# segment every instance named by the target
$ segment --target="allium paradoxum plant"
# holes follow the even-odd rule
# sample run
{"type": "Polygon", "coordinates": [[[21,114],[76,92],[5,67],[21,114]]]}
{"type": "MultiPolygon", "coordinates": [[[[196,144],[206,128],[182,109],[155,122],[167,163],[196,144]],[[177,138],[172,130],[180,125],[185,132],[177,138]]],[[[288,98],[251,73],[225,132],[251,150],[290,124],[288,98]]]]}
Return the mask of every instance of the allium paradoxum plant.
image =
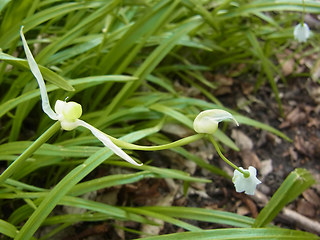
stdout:
{"type": "Polygon", "coordinates": [[[311,32],[308,25],[304,22],[305,10],[305,4],[304,0],[302,0],[303,4],[303,10],[300,23],[299,24],[295,26],[293,34],[294,35],[294,39],[298,41],[299,42],[306,42],[309,37],[311,36],[311,32]]]}
{"type": "Polygon", "coordinates": [[[215,140],[214,141],[213,135],[218,128],[219,122],[226,120],[233,120],[236,125],[239,125],[235,118],[228,112],[224,110],[218,109],[214,109],[212,110],[207,110],[200,113],[195,119],[193,125],[195,131],[199,133],[208,134],[210,140],[213,144],[218,153],[223,160],[231,166],[235,168],[234,173],[232,180],[235,186],[237,192],[244,192],[249,195],[254,195],[255,191],[257,185],[262,182],[256,177],[256,170],[254,167],[250,166],[248,170],[243,169],[242,167],[238,167],[227,159],[220,150],[219,146],[215,140]]]}
{"type": "Polygon", "coordinates": [[[42,108],[45,113],[53,120],[58,120],[61,124],[61,128],[68,131],[72,130],[80,126],[84,127],[90,130],[94,136],[98,138],[102,143],[117,155],[130,163],[138,166],[143,165],[136,162],[127,154],[110,140],[110,138],[104,133],[87,123],[79,119],[82,114],[82,109],[81,105],[75,102],[68,102],[57,100],[54,107],[55,111],[51,108],[48,97],[44,81],[35,59],[34,59],[23,34],[23,27],[21,27],[20,33],[24,49],[26,54],[27,60],[31,70],[37,81],[40,89],[42,104],[42,108]]]}

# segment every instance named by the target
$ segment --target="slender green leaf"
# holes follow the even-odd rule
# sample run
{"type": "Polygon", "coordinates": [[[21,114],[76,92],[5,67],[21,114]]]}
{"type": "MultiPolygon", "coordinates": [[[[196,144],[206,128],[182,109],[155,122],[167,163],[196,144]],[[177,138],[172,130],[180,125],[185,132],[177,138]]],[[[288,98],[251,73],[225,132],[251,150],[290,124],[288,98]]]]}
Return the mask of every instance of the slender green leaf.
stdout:
{"type": "Polygon", "coordinates": [[[217,239],[222,240],[233,240],[240,239],[238,240],[250,239],[254,240],[258,239],[287,240],[306,240],[319,239],[316,235],[309,233],[300,231],[284,229],[270,228],[253,229],[251,228],[234,228],[230,229],[226,229],[206,230],[199,232],[189,232],[177,233],[159,236],[149,237],[143,238],[143,240],[183,240],[187,239],[208,240],[212,240],[217,239]]]}
{"type": "Polygon", "coordinates": [[[271,222],[282,209],[284,206],[292,201],[301,194],[304,190],[308,189],[311,185],[315,183],[315,179],[313,177],[310,172],[309,173],[306,169],[298,168],[291,172],[272,197],[268,203],[261,211],[257,217],[253,227],[262,227],[271,222]]]}
{"type": "Polygon", "coordinates": [[[138,214],[143,215],[154,218],[159,219],[164,221],[175,225],[183,228],[190,231],[201,231],[202,229],[200,228],[187,223],[176,219],[160,212],[148,211],[150,210],[139,208],[135,208],[123,207],[126,211],[131,212],[138,214]]]}
{"type": "Polygon", "coordinates": [[[188,207],[176,207],[172,206],[168,207],[156,206],[141,207],[143,209],[147,209],[147,210],[156,212],[168,215],[173,217],[185,219],[195,220],[199,221],[216,223],[220,224],[224,224],[236,227],[251,227],[254,222],[254,219],[244,216],[240,216],[237,214],[223,211],[207,209],[188,207]]]}
{"type": "MultiPolygon", "coordinates": [[[[117,43],[108,54],[104,56],[100,63],[101,66],[105,66],[105,72],[109,71],[115,64],[119,64],[119,62],[123,56],[127,55],[129,51],[138,41],[142,39],[146,40],[146,38],[152,34],[166,18],[168,15],[177,4],[177,1],[170,1],[166,0],[157,3],[156,5],[150,8],[146,9],[145,13],[127,32],[117,43]]],[[[138,45],[141,50],[142,45],[138,45]]]]}
{"type": "Polygon", "coordinates": [[[64,47],[69,45],[75,39],[80,35],[91,27],[98,23],[102,21],[105,17],[109,13],[120,4],[120,0],[115,0],[106,2],[94,11],[92,13],[88,14],[82,19],[71,29],[65,34],[61,37],[52,42],[51,44],[46,47],[39,53],[37,57],[38,61],[48,63],[49,56],[51,56],[64,47]]]}
{"type": "Polygon", "coordinates": [[[172,107],[168,107],[164,105],[160,104],[155,104],[151,106],[150,105],[150,109],[160,112],[171,117],[184,125],[185,125],[190,128],[192,128],[193,124],[193,122],[187,117],[181,113],[173,109],[172,107]]]}
{"type": "Polygon", "coordinates": [[[283,112],[282,105],[277,85],[274,78],[274,74],[273,69],[277,69],[276,68],[270,60],[265,55],[257,39],[254,34],[250,31],[246,31],[246,35],[249,41],[254,49],[254,51],[260,59],[262,66],[267,78],[268,78],[269,82],[274,94],[275,94],[275,98],[278,104],[281,115],[283,115],[283,112]]]}
{"type": "Polygon", "coordinates": [[[44,22],[50,20],[48,19],[53,19],[71,12],[82,9],[96,8],[102,5],[102,3],[96,2],[74,2],[70,3],[65,3],[54,6],[43,10],[27,18],[22,22],[16,22],[14,26],[7,32],[0,34],[0,45],[3,49],[7,49],[10,43],[19,38],[19,30],[22,25],[26,26],[25,27],[25,32],[44,22]]]}
{"type": "Polygon", "coordinates": [[[248,4],[244,4],[237,8],[235,8],[231,11],[226,12],[220,17],[225,18],[232,18],[238,16],[246,16],[251,13],[255,13],[271,11],[296,11],[300,12],[307,11],[305,12],[315,13],[319,12],[320,4],[319,2],[311,0],[302,1],[298,0],[255,0],[257,1],[252,1],[248,4]]]}
{"type": "Polygon", "coordinates": [[[53,209],[64,196],[69,192],[71,188],[87,175],[95,168],[112,155],[112,152],[108,149],[104,148],[94,154],[90,157],[82,164],[73,169],[70,173],[65,176],[50,192],[44,199],[38,207],[32,214],[28,220],[21,229],[16,237],[16,240],[20,239],[27,240],[31,238],[34,233],[53,209]]]}
{"type": "MultiPolygon", "coordinates": [[[[179,39],[191,31],[201,23],[201,19],[195,17],[190,20],[181,26],[174,32],[170,38],[165,41],[154,50],[144,62],[136,71],[133,75],[139,77],[139,80],[134,83],[127,83],[121,90],[113,100],[113,102],[109,105],[105,111],[105,114],[108,114],[113,111],[115,107],[122,103],[125,99],[132,95],[132,94],[141,84],[145,79],[168,53],[176,44],[179,39]]],[[[169,10],[172,11],[172,9],[169,10]]]]}
{"type": "Polygon", "coordinates": [[[216,129],[218,130],[214,133],[214,137],[218,139],[221,142],[232,149],[236,151],[239,151],[238,145],[237,147],[236,144],[223,132],[219,129],[216,129]]]}
{"type": "Polygon", "coordinates": [[[13,225],[5,221],[0,219],[0,233],[12,238],[14,238],[18,232],[17,228],[13,225]]]}
{"type": "Polygon", "coordinates": [[[127,184],[139,181],[145,178],[148,178],[156,176],[148,171],[142,171],[137,173],[129,174],[122,174],[106,176],[101,178],[95,179],[77,184],[70,190],[69,194],[74,196],[78,196],[85,193],[95,191],[101,189],[110,187],[118,185],[127,184]]]}
{"type": "Polygon", "coordinates": [[[235,114],[234,116],[237,121],[241,124],[245,124],[251,126],[261,129],[265,130],[274,134],[290,142],[292,141],[290,138],[280,131],[272,127],[271,126],[247,117],[241,115],[237,115],[235,114]]]}
{"type": "MultiPolygon", "coordinates": [[[[42,74],[43,74],[44,79],[45,79],[50,82],[67,91],[74,91],[74,89],[71,84],[59,75],[55,73],[49,69],[43,66],[38,65],[42,74]]],[[[4,53],[0,52],[0,60],[2,60],[10,64],[27,70],[30,71],[30,69],[27,60],[14,57],[4,53]]]]}
{"type": "MultiPolygon", "coordinates": [[[[76,87],[78,85],[84,85],[87,87],[91,86],[90,87],[107,82],[113,82],[132,81],[138,79],[135,77],[128,76],[122,75],[107,75],[103,76],[96,76],[81,78],[67,81],[71,84],[76,87]]],[[[0,105],[0,117],[1,117],[9,111],[17,106],[22,103],[29,100],[37,97],[40,96],[40,92],[38,88],[34,90],[30,91],[8,101],[0,105]]],[[[51,85],[50,85],[46,87],[48,93],[49,92],[59,89],[58,88],[58,87],[51,85]]]]}
{"type": "Polygon", "coordinates": [[[123,209],[106,204],[102,203],[75,197],[66,196],[61,199],[61,200],[59,204],[63,204],[64,205],[69,206],[86,209],[106,214],[112,217],[117,219],[128,220],[139,222],[147,224],[153,223],[153,222],[141,216],[131,212],[128,212],[123,209]]]}
{"type": "Polygon", "coordinates": [[[2,0],[0,3],[0,13],[2,11],[11,0],[2,0]]]}
{"type": "Polygon", "coordinates": [[[121,161],[109,161],[110,164],[126,167],[134,168],[152,172],[152,173],[157,174],[163,178],[167,178],[178,179],[186,181],[195,182],[210,183],[211,181],[207,179],[189,176],[189,174],[179,170],[173,169],[168,169],[150,166],[149,166],[145,164],[139,167],[134,166],[126,163],[127,162],[121,161]]]}

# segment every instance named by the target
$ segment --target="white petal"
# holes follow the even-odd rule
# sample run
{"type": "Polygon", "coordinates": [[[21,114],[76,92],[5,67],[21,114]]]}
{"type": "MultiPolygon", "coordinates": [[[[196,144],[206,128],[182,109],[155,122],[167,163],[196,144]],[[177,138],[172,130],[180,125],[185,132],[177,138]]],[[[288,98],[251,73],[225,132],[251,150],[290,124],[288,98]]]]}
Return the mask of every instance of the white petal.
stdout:
{"type": "Polygon", "coordinates": [[[55,104],[54,109],[56,113],[57,114],[63,115],[61,114],[63,114],[63,110],[65,106],[66,102],[65,101],[57,100],[55,104]]]}
{"type": "Polygon", "coordinates": [[[234,122],[237,126],[239,125],[235,118],[234,118],[232,114],[224,110],[220,109],[212,109],[214,110],[209,110],[202,112],[205,113],[206,113],[208,117],[212,120],[219,122],[229,119],[233,120],[234,122]]]}
{"type": "Polygon", "coordinates": [[[139,164],[136,162],[127,154],[110,140],[108,136],[99,130],[87,123],[81,120],[77,120],[76,123],[77,121],[78,126],[82,126],[90,130],[94,136],[95,136],[107,147],[111,150],[117,155],[125,160],[130,163],[137,166],[141,166],[143,164],[139,164]]]}
{"type": "Polygon", "coordinates": [[[63,119],[61,120],[59,120],[61,124],[61,127],[63,130],[70,131],[74,129],[79,126],[77,121],[70,121],[63,119]]]}
{"type": "Polygon", "coordinates": [[[57,116],[50,106],[50,105],[45,85],[43,78],[36,62],[34,59],[23,34],[23,25],[20,30],[20,34],[27,59],[31,71],[37,80],[40,90],[41,97],[42,101],[42,106],[43,110],[51,119],[56,120],[57,120],[57,116]]]}

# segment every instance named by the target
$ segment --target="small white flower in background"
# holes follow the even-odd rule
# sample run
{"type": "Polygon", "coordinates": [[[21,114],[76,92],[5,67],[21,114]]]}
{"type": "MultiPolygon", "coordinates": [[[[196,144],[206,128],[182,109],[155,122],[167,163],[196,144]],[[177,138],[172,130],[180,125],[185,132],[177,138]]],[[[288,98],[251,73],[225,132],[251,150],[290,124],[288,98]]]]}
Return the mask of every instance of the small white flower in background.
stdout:
{"type": "Polygon", "coordinates": [[[199,114],[198,114],[193,123],[194,130],[198,133],[203,133],[212,134],[217,130],[219,121],[220,122],[229,119],[233,120],[237,126],[239,125],[235,118],[228,112],[224,110],[218,109],[215,109],[211,110],[207,110],[203,111],[199,114]]]}
{"type": "Polygon", "coordinates": [[[81,105],[75,102],[66,102],[59,100],[56,101],[55,108],[55,113],[52,109],[50,105],[45,85],[43,78],[37,64],[34,59],[23,34],[23,27],[21,27],[20,33],[23,45],[30,68],[38,83],[40,90],[41,97],[42,101],[42,106],[43,110],[51,119],[60,121],[62,129],[69,131],[74,129],[79,126],[85,127],[91,131],[94,136],[95,136],[107,147],[120,157],[134,165],[140,166],[143,164],[139,164],[135,161],[121,149],[110,140],[108,136],[99,130],[87,123],[79,119],[82,114],[82,109],[81,105]]]}
{"type": "Polygon", "coordinates": [[[306,42],[307,40],[310,36],[310,30],[307,24],[305,23],[301,24],[300,22],[299,24],[295,26],[294,31],[294,39],[295,39],[299,42],[306,42]]]}
{"type": "Polygon", "coordinates": [[[244,171],[248,171],[250,174],[250,176],[249,177],[245,177],[240,171],[236,170],[234,170],[234,175],[232,179],[233,182],[235,186],[237,192],[244,192],[249,195],[254,195],[256,188],[257,185],[261,183],[261,182],[256,176],[257,171],[256,170],[254,167],[250,166],[248,170],[246,170],[241,167],[239,167],[240,169],[244,171]]]}

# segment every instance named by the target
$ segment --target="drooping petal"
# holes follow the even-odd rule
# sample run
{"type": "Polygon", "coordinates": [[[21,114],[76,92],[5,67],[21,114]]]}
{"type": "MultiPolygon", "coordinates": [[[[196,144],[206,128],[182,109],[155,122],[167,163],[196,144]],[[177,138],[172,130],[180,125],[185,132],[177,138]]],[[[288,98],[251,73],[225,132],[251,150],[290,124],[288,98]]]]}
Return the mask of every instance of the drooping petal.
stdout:
{"type": "Polygon", "coordinates": [[[23,25],[20,30],[20,34],[27,59],[31,71],[35,77],[38,83],[40,90],[41,97],[42,101],[42,108],[45,113],[53,120],[57,120],[57,115],[52,109],[50,105],[45,85],[43,78],[36,62],[35,59],[34,59],[23,34],[23,25]]]}
{"type": "Polygon", "coordinates": [[[128,162],[132,164],[138,166],[139,166],[143,165],[136,162],[127,154],[120,148],[111,141],[107,135],[102,132],[91,125],[81,120],[77,120],[77,125],[80,126],[84,127],[90,130],[94,136],[95,136],[107,147],[111,150],[117,155],[128,162]]]}
{"type": "Polygon", "coordinates": [[[261,183],[261,182],[256,176],[256,169],[253,167],[251,166],[247,169],[249,170],[246,170],[241,167],[239,168],[244,171],[249,171],[250,175],[250,176],[246,178],[240,171],[236,170],[234,171],[234,175],[232,179],[233,182],[235,186],[237,192],[244,192],[249,195],[254,195],[255,191],[257,185],[261,183]]]}
{"type": "Polygon", "coordinates": [[[194,130],[199,133],[205,133],[212,134],[217,130],[219,121],[220,122],[229,119],[233,120],[237,126],[239,125],[235,118],[228,112],[224,110],[220,109],[215,109],[211,110],[207,110],[203,111],[199,114],[198,114],[193,123],[194,130]]]}

